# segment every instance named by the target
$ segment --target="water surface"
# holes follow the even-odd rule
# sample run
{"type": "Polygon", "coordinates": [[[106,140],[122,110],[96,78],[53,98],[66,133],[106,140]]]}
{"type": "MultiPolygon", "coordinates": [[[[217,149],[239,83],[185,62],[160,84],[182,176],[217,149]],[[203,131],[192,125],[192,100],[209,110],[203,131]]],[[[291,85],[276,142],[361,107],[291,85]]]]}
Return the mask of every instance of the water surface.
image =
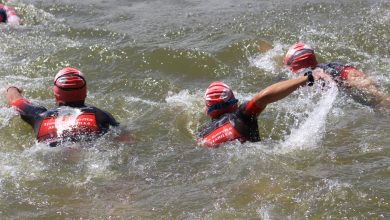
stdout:
{"type": "Polygon", "coordinates": [[[25,96],[33,101],[50,108],[55,106],[51,88],[54,74],[65,65],[79,68],[86,75],[89,90],[87,103],[109,111],[134,138],[135,143],[117,142],[115,131],[87,145],[52,148],[35,142],[33,132],[6,103],[3,95],[0,100],[0,219],[268,219],[390,219],[390,117],[388,112],[382,112],[358,102],[349,94],[334,87],[322,91],[320,87],[302,88],[280,102],[269,105],[259,118],[260,133],[263,142],[242,144],[234,142],[215,150],[204,149],[196,145],[195,135],[200,127],[207,122],[202,101],[204,90],[212,80],[221,80],[231,85],[240,100],[245,100],[272,83],[293,77],[283,66],[283,57],[289,46],[300,40],[310,43],[315,47],[320,62],[342,60],[352,63],[369,75],[386,94],[390,94],[389,55],[390,5],[388,1],[374,0],[354,0],[332,1],[317,0],[255,1],[206,0],[189,1],[167,0],[160,1],[90,0],[81,1],[69,0],[55,1],[20,0],[6,2],[19,12],[25,24],[19,27],[0,25],[0,89],[12,84],[23,87],[25,96]]]}

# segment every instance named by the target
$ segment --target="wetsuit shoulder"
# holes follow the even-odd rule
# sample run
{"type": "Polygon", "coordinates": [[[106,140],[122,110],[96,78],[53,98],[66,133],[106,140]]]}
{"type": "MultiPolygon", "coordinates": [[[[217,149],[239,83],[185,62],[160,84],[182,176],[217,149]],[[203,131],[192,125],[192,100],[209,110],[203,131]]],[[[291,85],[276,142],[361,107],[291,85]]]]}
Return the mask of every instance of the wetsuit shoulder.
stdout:
{"type": "Polygon", "coordinates": [[[342,68],[344,68],[345,65],[342,63],[337,61],[333,61],[335,62],[332,62],[324,64],[319,64],[316,66],[322,69],[327,73],[333,76],[334,77],[339,75],[342,68]]]}
{"type": "Polygon", "coordinates": [[[257,106],[253,100],[252,99],[248,101],[243,103],[239,106],[239,108],[237,114],[238,117],[243,120],[245,126],[238,128],[248,141],[255,142],[260,141],[260,138],[258,126],[258,118],[259,114],[265,109],[257,106]]]}
{"type": "Polygon", "coordinates": [[[251,118],[256,117],[256,119],[259,115],[264,109],[257,106],[255,102],[254,102],[252,98],[251,100],[245,102],[240,105],[237,113],[239,117],[246,118],[251,118]]]}
{"type": "Polygon", "coordinates": [[[91,109],[96,115],[97,121],[108,126],[119,126],[119,124],[112,115],[108,112],[93,106],[87,106],[84,108],[89,109],[91,109]]]}

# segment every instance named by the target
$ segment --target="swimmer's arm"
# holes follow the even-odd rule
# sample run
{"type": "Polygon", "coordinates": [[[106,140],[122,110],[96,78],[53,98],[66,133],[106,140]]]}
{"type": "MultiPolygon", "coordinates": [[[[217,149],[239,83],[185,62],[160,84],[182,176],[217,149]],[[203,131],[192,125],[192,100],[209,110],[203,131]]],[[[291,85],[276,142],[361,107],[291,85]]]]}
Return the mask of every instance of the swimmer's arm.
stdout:
{"type": "MultiPolygon", "coordinates": [[[[258,93],[254,96],[253,100],[258,107],[263,109],[269,104],[275,102],[284,98],[293,92],[297,89],[302,86],[305,86],[309,81],[309,76],[300,76],[300,77],[276,83],[266,88],[258,93]]],[[[314,80],[317,80],[322,79],[326,80],[327,74],[318,73],[314,72],[313,75],[314,80]]]]}
{"type": "Polygon", "coordinates": [[[14,86],[9,86],[6,91],[6,96],[8,103],[8,105],[14,107],[16,111],[20,114],[21,118],[32,126],[34,127],[34,126],[37,121],[37,120],[41,120],[40,115],[40,114],[48,110],[42,106],[34,105],[31,103],[21,95],[22,91],[18,88],[14,86]]]}
{"type": "Polygon", "coordinates": [[[117,127],[121,124],[120,123],[116,121],[116,120],[110,113],[106,112],[108,117],[108,122],[110,126],[117,127]]]}
{"type": "Polygon", "coordinates": [[[9,86],[6,90],[6,97],[8,105],[10,105],[10,106],[16,101],[20,99],[21,99],[25,98],[21,95],[22,91],[18,88],[14,86],[9,86]]]}
{"type": "Polygon", "coordinates": [[[377,87],[374,81],[368,78],[364,75],[357,75],[355,76],[352,72],[349,77],[345,82],[345,86],[351,88],[356,88],[360,89],[365,90],[376,97],[382,97],[383,95],[377,87]]]}
{"type": "Polygon", "coordinates": [[[260,108],[264,108],[269,104],[275,102],[284,98],[290,94],[298,88],[305,85],[308,81],[308,76],[300,76],[300,77],[280,82],[274,84],[268,87],[256,94],[253,98],[253,100],[258,107],[260,108]]]}

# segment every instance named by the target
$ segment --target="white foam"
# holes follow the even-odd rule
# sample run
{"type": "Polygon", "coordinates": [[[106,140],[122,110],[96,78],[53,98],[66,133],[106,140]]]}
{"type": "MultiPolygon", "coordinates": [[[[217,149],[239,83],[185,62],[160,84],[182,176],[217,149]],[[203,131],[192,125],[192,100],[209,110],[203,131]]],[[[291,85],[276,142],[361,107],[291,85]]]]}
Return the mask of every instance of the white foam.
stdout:
{"type": "Polygon", "coordinates": [[[13,108],[3,107],[1,108],[0,109],[0,129],[5,127],[8,126],[9,122],[13,116],[17,115],[17,113],[13,108]]]}
{"type": "Polygon", "coordinates": [[[272,219],[270,215],[270,211],[272,210],[272,207],[266,206],[264,207],[262,207],[256,210],[257,214],[259,215],[260,219],[266,220],[270,220],[272,219]]]}
{"type": "Polygon", "coordinates": [[[9,157],[10,157],[9,155],[5,153],[1,153],[0,158],[1,158],[1,162],[0,164],[1,168],[0,171],[0,175],[1,179],[0,179],[0,183],[2,182],[1,180],[4,179],[4,177],[9,177],[9,176],[13,177],[17,176],[17,172],[18,173],[14,166],[11,165],[7,159],[9,157]]]}
{"type": "Polygon", "coordinates": [[[61,149],[59,148],[49,148],[46,144],[42,143],[38,143],[37,140],[32,146],[25,149],[21,154],[21,156],[27,158],[36,159],[40,155],[44,155],[53,151],[58,151],[61,149]]]}
{"type": "Polygon", "coordinates": [[[290,135],[286,137],[285,141],[281,142],[279,152],[285,153],[290,152],[294,150],[301,149],[313,148],[317,147],[322,138],[325,131],[326,126],[326,122],[327,116],[331,109],[336,99],[338,93],[338,89],[336,85],[332,84],[326,92],[325,90],[320,99],[312,111],[305,120],[299,127],[292,129],[290,135]]]}
{"type": "Polygon", "coordinates": [[[132,103],[135,102],[139,102],[152,106],[160,106],[161,104],[161,103],[149,100],[146,100],[138,97],[128,96],[129,97],[125,97],[125,100],[132,103]]]}
{"type": "Polygon", "coordinates": [[[285,52],[284,46],[281,44],[275,44],[275,45],[272,49],[267,51],[264,53],[257,54],[256,56],[252,57],[249,58],[250,65],[264,70],[268,72],[276,73],[279,69],[278,66],[280,66],[276,61],[276,57],[280,56],[280,54],[284,54],[285,52]]]}
{"type": "Polygon", "coordinates": [[[186,124],[186,128],[188,132],[189,132],[194,136],[196,136],[196,128],[199,123],[202,114],[204,114],[205,113],[201,110],[202,108],[201,96],[200,92],[192,94],[187,90],[183,90],[178,93],[174,95],[171,91],[166,99],[167,104],[169,104],[169,106],[173,106],[182,107],[179,109],[183,109],[183,113],[187,115],[188,120],[186,124]]]}
{"type": "Polygon", "coordinates": [[[58,137],[62,136],[63,132],[66,131],[70,130],[75,127],[77,126],[77,117],[82,113],[80,109],[72,108],[61,108],[59,112],[58,111],[58,116],[55,120],[55,126],[57,130],[57,135],[58,137]]]}
{"type": "Polygon", "coordinates": [[[201,96],[198,94],[189,94],[191,93],[187,90],[183,90],[176,94],[171,93],[173,92],[169,92],[168,97],[165,99],[168,104],[171,104],[183,106],[183,105],[188,108],[193,107],[195,103],[199,101],[201,96]]]}
{"type": "Polygon", "coordinates": [[[12,181],[16,186],[14,187],[18,188],[17,184],[22,181],[20,179],[27,180],[32,180],[40,177],[36,174],[40,173],[48,167],[41,161],[35,160],[37,155],[42,155],[42,152],[47,152],[49,148],[45,144],[44,146],[32,147],[25,150],[21,152],[0,152],[0,186],[3,181],[12,181]]]}

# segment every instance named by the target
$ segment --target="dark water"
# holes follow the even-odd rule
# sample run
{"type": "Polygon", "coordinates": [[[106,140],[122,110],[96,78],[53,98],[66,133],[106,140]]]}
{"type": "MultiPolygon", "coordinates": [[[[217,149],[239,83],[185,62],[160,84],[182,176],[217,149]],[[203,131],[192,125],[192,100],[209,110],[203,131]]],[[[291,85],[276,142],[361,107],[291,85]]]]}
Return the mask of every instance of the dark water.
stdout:
{"type": "Polygon", "coordinates": [[[230,84],[239,99],[245,100],[270,84],[293,76],[283,67],[283,56],[290,45],[300,40],[310,43],[315,47],[320,61],[343,60],[352,63],[369,75],[386,94],[390,94],[390,31],[390,2],[377,0],[311,1],[231,1],[227,0],[203,1],[166,0],[158,1],[93,0],[31,1],[6,1],[15,8],[24,20],[25,25],[18,27],[0,25],[0,89],[12,84],[22,87],[27,98],[50,108],[55,106],[51,90],[52,78],[59,69],[68,65],[81,69],[87,77],[89,91],[87,103],[108,110],[134,137],[135,143],[117,142],[115,132],[87,145],[50,148],[35,142],[32,129],[18,117],[12,109],[7,107],[3,94],[0,100],[0,219],[303,219],[390,219],[390,113],[378,111],[355,100],[350,95],[333,87],[323,92],[319,87],[301,89],[280,102],[269,105],[259,119],[260,131],[263,141],[259,143],[232,143],[215,151],[197,147],[194,137],[199,127],[207,122],[201,97],[211,81],[222,80],[230,84]]]}

